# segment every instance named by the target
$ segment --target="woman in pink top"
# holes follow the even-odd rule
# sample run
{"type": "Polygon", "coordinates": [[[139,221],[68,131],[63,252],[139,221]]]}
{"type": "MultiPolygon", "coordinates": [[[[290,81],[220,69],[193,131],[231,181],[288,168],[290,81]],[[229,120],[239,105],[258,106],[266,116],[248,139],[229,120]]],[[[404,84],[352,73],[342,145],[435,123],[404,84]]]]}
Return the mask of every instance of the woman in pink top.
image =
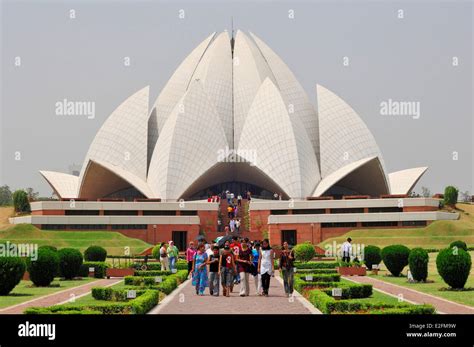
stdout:
{"type": "Polygon", "coordinates": [[[187,250],[186,251],[186,259],[188,267],[188,277],[192,269],[194,256],[195,255],[197,251],[194,246],[194,242],[192,241],[191,241],[187,250]]]}

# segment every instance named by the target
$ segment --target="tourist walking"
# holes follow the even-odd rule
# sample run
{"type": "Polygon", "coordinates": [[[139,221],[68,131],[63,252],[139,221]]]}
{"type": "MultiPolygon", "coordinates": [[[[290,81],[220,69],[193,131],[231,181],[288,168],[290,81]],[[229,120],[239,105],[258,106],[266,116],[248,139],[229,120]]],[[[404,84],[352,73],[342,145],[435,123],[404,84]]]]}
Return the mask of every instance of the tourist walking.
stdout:
{"type": "Polygon", "coordinates": [[[262,288],[263,295],[268,297],[270,284],[270,279],[273,275],[274,271],[274,255],[273,251],[270,246],[268,238],[262,241],[262,247],[260,253],[258,268],[258,272],[261,274],[262,288]]]}
{"type": "Polygon", "coordinates": [[[209,256],[209,271],[210,275],[209,280],[209,285],[210,295],[217,296],[219,296],[219,284],[220,280],[219,271],[219,260],[220,262],[219,248],[216,244],[212,248],[213,253],[209,256]]]}
{"type": "Polygon", "coordinates": [[[233,283],[235,270],[235,257],[230,247],[229,241],[226,241],[224,245],[224,249],[221,253],[219,261],[219,270],[220,268],[219,274],[223,288],[223,295],[227,297],[231,296],[230,295],[231,289],[233,283]]]}
{"type": "Polygon", "coordinates": [[[239,207],[241,206],[242,202],[242,195],[239,193],[237,197],[237,202],[239,207]]]}
{"type": "Polygon", "coordinates": [[[252,252],[248,246],[247,242],[244,240],[241,244],[241,250],[236,258],[237,266],[237,270],[239,274],[240,278],[240,293],[239,293],[241,297],[245,296],[249,296],[250,289],[249,286],[249,278],[250,266],[252,263],[252,252]]]}
{"type": "Polygon", "coordinates": [[[169,241],[169,245],[167,249],[167,253],[169,260],[169,265],[170,271],[175,272],[176,272],[176,262],[178,258],[179,252],[178,248],[174,245],[174,241],[169,241]]]}
{"type": "Polygon", "coordinates": [[[252,249],[252,274],[254,278],[254,282],[257,295],[261,296],[262,295],[261,276],[258,271],[258,266],[260,254],[260,243],[256,241],[252,249]]]}
{"type": "Polygon", "coordinates": [[[187,263],[188,271],[188,278],[192,269],[194,256],[196,253],[196,249],[192,240],[189,244],[189,246],[185,253],[187,263]]]}
{"type": "Polygon", "coordinates": [[[237,234],[240,234],[240,230],[241,222],[239,218],[238,217],[235,221],[235,229],[237,234]]]}
{"type": "Polygon", "coordinates": [[[231,233],[234,233],[235,231],[235,220],[233,219],[231,219],[229,223],[229,225],[231,233]]]}
{"type": "Polygon", "coordinates": [[[192,283],[196,288],[196,294],[203,296],[205,289],[208,285],[208,278],[207,269],[208,257],[203,244],[200,244],[196,253],[194,256],[192,274],[192,283]]]}
{"type": "MultiPolygon", "coordinates": [[[[232,242],[230,245],[230,247],[236,259],[238,257],[241,250],[242,249],[241,246],[240,242],[238,241],[239,239],[235,234],[232,238],[232,242]]],[[[240,275],[238,271],[236,271],[234,280],[234,284],[239,284],[240,282],[240,275]]],[[[233,285],[232,284],[231,290],[233,289],[233,285]]]]}
{"type": "Polygon", "coordinates": [[[284,241],[282,250],[279,262],[279,267],[282,272],[284,284],[285,293],[288,297],[293,294],[294,272],[294,260],[295,258],[294,251],[289,249],[288,242],[284,241]]]}
{"type": "Polygon", "coordinates": [[[229,202],[228,208],[227,206],[227,210],[228,218],[232,218],[233,210],[232,204],[231,206],[229,202]]]}
{"type": "Polygon", "coordinates": [[[166,243],[164,242],[162,242],[159,251],[160,257],[161,271],[169,271],[169,259],[168,259],[166,243]]]}

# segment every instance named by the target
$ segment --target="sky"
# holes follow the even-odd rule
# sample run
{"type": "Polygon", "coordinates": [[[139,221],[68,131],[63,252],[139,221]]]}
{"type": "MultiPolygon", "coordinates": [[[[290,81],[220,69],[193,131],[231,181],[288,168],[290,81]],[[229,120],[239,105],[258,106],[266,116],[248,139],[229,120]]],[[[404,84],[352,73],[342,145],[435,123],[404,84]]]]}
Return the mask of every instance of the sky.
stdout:
{"type": "Polygon", "coordinates": [[[465,1],[428,2],[424,1],[397,2],[389,1],[237,1],[231,2],[125,1],[23,1],[1,0],[0,185],[7,184],[13,189],[32,187],[43,196],[50,196],[52,191],[37,170],[69,172],[70,164],[82,165],[88,148],[99,128],[116,107],[132,94],[147,85],[151,86],[150,103],[154,101],[180,62],[203,40],[214,31],[231,30],[231,18],[235,29],[253,32],[271,47],[289,66],[315,105],[317,83],[333,91],[353,107],[369,128],[379,145],[388,172],[422,166],[430,167],[415,189],[418,193],[424,185],[433,193],[442,192],[447,185],[455,185],[462,191],[474,192],[473,125],[473,3],[465,1]],[[95,102],[95,117],[56,115],[56,103],[63,100],[95,102]],[[391,101],[412,102],[420,111],[406,115],[382,114],[380,105],[391,101]],[[128,57],[129,67],[123,63],[128,57]]]}

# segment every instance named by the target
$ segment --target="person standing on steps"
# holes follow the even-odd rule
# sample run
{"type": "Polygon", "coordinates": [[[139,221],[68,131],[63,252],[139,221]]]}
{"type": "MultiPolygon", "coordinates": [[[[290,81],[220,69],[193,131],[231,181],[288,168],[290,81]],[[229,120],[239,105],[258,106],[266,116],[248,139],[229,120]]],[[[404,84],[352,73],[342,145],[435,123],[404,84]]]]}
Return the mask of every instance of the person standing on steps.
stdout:
{"type": "Polygon", "coordinates": [[[262,247],[260,253],[259,261],[258,266],[258,271],[261,275],[262,287],[262,291],[264,296],[268,297],[269,293],[270,281],[271,277],[273,277],[274,273],[274,253],[269,243],[269,239],[264,239],[262,242],[262,247]]]}
{"type": "Polygon", "coordinates": [[[238,217],[235,221],[235,229],[237,234],[240,235],[240,230],[241,222],[239,218],[238,217]]]}
{"type": "Polygon", "coordinates": [[[225,241],[224,248],[220,256],[219,263],[219,276],[220,276],[223,289],[223,296],[230,297],[231,288],[233,284],[235,269],[235,257],[231,249],[229,241],[225,241]]]}
{"type": "Polygon", "coordinates": [[[191,241],[187,250],[186,251],[186,259],[188,267],[188,278],[192,268],[194,256],[196,253],[196,249],[193,241],[191,241]]]}
{"type": "Polygon", "coordinates": [[[242,204],[242,195],[239,193],[237,197],[237,201],[239,208],[242,204]]]}
{"type": "Polygon", "coordinates": [[[294,261],[295,257],[294,255],[294,251],[289,249],[288,242],[284,241],[282,250],[279,262],[279,267],[282,272],[283,279],[284,283],[284,288],[286,296],[288,297],[293,294],[294,272],[294,261]]]}

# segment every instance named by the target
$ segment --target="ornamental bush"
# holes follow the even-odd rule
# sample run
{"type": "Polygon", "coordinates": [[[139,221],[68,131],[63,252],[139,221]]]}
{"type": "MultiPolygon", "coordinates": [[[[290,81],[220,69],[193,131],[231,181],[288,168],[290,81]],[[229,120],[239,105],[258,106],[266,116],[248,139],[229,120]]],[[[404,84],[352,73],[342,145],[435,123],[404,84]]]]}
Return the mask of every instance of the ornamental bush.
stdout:
{"type": "Polygon", "coordinates": [[[299,244],[297,245],[293,248],[295,255],[296,260],[304,262],[308,262],[309,261],[315,256],[316,252],[313,245],[308,242],[304,242],[306,243],[299,244]]]}
{"type": "Polygon", "coordinates": [[[422,248],[415,248],[410,251],[408,260],[409,264],[409,268],[414,280],[419,281],[426,281],[428,273],[428,268],[429,256],[426,250],[422,248]]]}
{"type": "Polygon", "coordinates": [[[445,188],[444,197],[444,203],[447,205],[453,206],[456,204],[458,197],[458,192],[459,192],[457,188],[452,186],[448,186],[445,188]]]}
{"type": "Polygon", "coordinates": [[[89,270],[90,268],[94,268],[94,278],[104,278],[106,275],[106,270],[109,266],[107,263],[103,262],[85,262],[80,266],[79,276],[84,277],[88,277],[89,275],[89,270]]]}
{"type": "Polygon", "coordinates": [[[382,249],[381,254],[384,263],[387,268],[393,276],[398,277],[406,265],[408,265],[408,259],[410,252],[409,248],[403,245],[390,245],[382,249]]]}
{"type": "Polygon", "coordinates": [[[152,257],[155,259],[159,260],[160,258],[160,248],[161,248],[160,244],[156,245],[152,250],[152,257]]]}
{"type": "Polygon", "coordinates": [[[15,212],[30,212],[30,204],[28,198],[28,194],[23,190],[16,190],[12,195],[15,212]]]}
{"type": "Polygon", "coordinates": [[[55,246],[47,245],[43,245],[39,247],[38,246],[38,250],[42,249],[46,249],[57,252],[57,248],[55,246]]]}
{"type": "Polygon", "coordinates": [[[466,251],[468,251],[468,249],[467,245],[464,241],[458,240],[457,241],[453,241],[450,245],[449,248],[451,248],[455,247],[460,248],[466,251]]]}
{"type": "Polygon", "coordinates": [[[59,256],[57,252],[45,247],[40,247],[38,250],[38,256],[36,260],[28,260],[27,266],[31,281],[37,286],[44,287],[49,286],[58,272],[59,262],[59,256]]]}
{"type": "Polygon", "coordinates": [[[21,280],[24,274],[26,267],[24,260],[19,257],[0,257],[0,295],[8,295],[11,291],[21,280]]]}
{"type": "Polygon", "coordinates": [[[451,288],[458,289],[463,288],[469,276],[472,263],[470,254],[461,248],[448,248],[440,251],[436,259],[436,264],[438,272],[443,279],[451,288]]]}
{"type": "Polygon", "coordinates": [[[364,261],[367,268],[368,269],[372,269],[372,265],[379,265],[382,259],[381,254],[381,250],[378,246],[369,245],[368,246],[364,248],[364,261]]]}
{"type": "Polygon", "coordinates": [[[86,261],[93,262],[103,262],[105,261],[107,256],[107,252],[103,247],[92,245],[85,250],[84,254],[84,258],[86,261]]]}
{"type": "Polygon", "coordinates": [[[80,268],[83,262],[83,257],[80,251],[76,249],[70,248],[64,248],[58,251],[59,259],[60,262],[59,267],[60,276],[66,279],[72,279],[79,275],[80,268]]]}

